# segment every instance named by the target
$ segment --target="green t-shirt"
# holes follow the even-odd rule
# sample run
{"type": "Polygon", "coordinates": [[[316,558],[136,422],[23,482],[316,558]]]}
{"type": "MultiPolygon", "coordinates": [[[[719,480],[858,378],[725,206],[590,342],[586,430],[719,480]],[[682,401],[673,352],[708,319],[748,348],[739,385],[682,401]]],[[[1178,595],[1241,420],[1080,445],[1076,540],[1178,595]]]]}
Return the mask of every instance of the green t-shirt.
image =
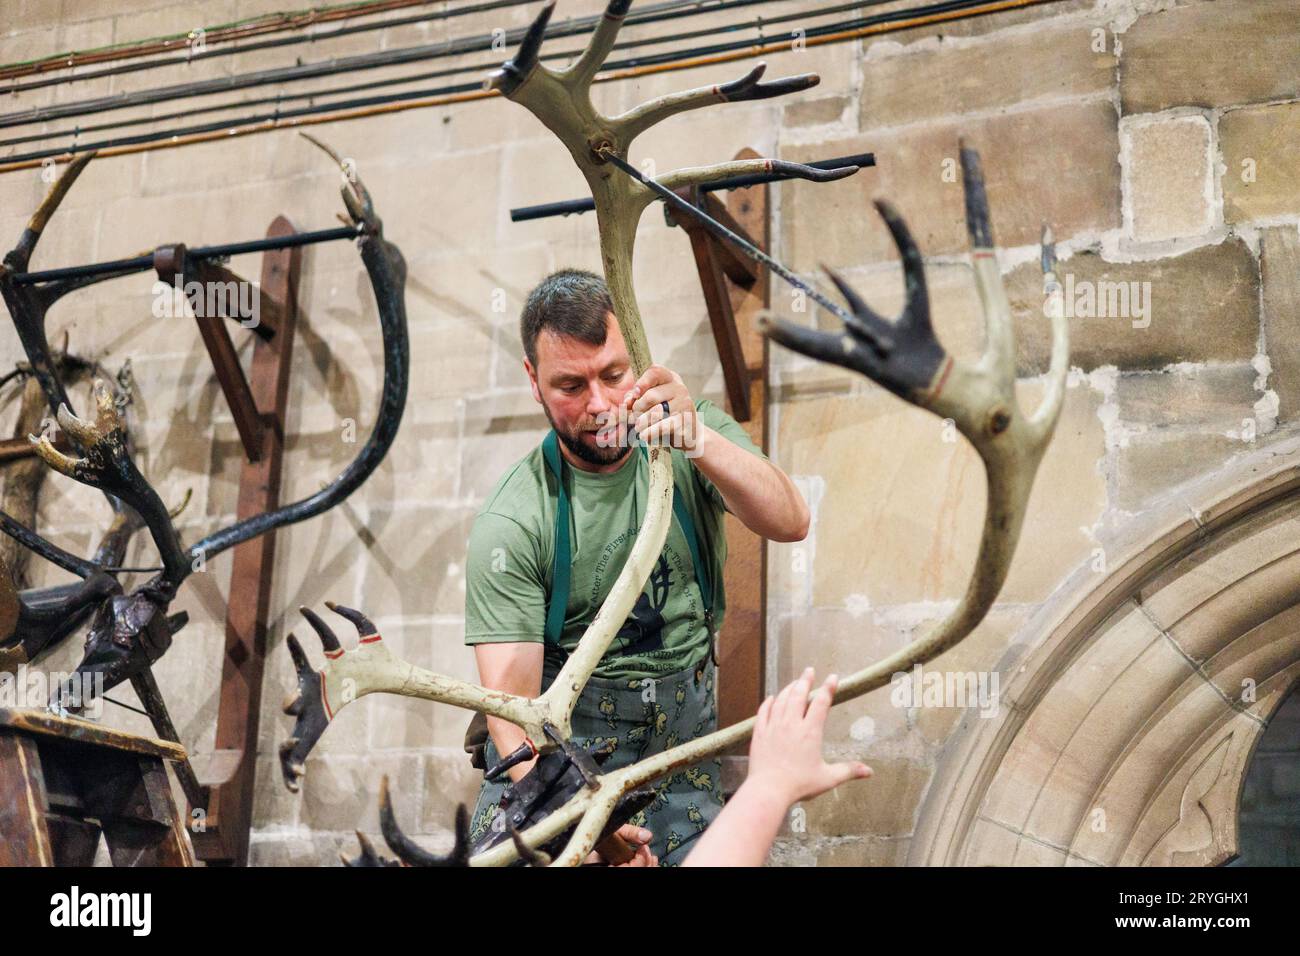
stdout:
{"type": "MultiPolygon", "coordinates": [[[[540,444],[504,474],[475,518],[467,550],[465,644],[501,642],[542,642],[554,563],[555,479],[546,468],[540,444]]],[[[571,585],[560,646],[571,653],[595,616],[624,565],[642,525],[648,488],[648,461],[641,449],[633,449],[618,471],[606,474],[586,472],[566,462],[563,469],[570,502],[571,585]]],[[[639,599],[594,674],[600,678],[633,680],[673,673],[698,664],[710,651],[702,599],[686,539],[675,516],[664,547],[639,599]]],[[[719,491],[678,449],[671,450],[674,484],[695,524],[698,544],[715,585],[714,625],[720,630],[725,609],[722,578],[727,549],[723,524],[724,501],[719,491]]],[[[707,399],[695,402],[699,421],[740,447],[767,461],[740,424],[707,399]]],[[[566,656],[550,646],[545,652],[552,669],[566,656]]]]}

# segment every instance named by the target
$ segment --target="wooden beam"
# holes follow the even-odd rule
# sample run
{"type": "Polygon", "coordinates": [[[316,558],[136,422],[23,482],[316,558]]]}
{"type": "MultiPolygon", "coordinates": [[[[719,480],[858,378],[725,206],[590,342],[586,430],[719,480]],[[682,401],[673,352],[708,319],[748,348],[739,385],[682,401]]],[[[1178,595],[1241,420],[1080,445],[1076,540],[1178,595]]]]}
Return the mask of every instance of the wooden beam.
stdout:
{"type": "MultiPolygon", "coordinates": [[[[223,781],[210,785],[202,833],[191,830],[197,856],[210,864],[242,865],[246,862],[251,824],[267,625],[269,616],[276,533],[267,533],[234,547],[215,749],[228,757],[223,781]]],[[[301,263],[301,247],[265,252],[261,280],[262,293],[274,300],[279,324],[272,338],[258,340],[254,345],[249,380],[253,401],[262,421],[260,454],[243,465],[237,509],[238,520],[275,509],[279,501],[289,376],[297,312],[297,293],[301,263]]],[[[267,236],[286,236],[296,231],[283,215],[272,223],[267,236]]]]}
{"type": "MultiPolygon", "coordinates": [[[[742,267],[738,255],[688,215],[674,218],[689,237],[722,369],[729,411],[738,422],[747,422],[751,416],[749,389],[749,376],[737,329],[727,276],[739,274],[752,286],[755,276],[753,271],[742,267]]],[[[721,203],[696,187],[679,192],[683,198],[713,215],[721,209],[721,203]]],[[[741,226],[726,212],[727,225],[752,242],[741,226]]]]}
{"type": "MultiPolygon", "coordinates": [[[[755,714],[765,695],[767,583],[767,540],[749,530],[734,515],[724,517],[729,549],[724,578],[728,599],[727,618],[719,649],[719,726],[726,726],[755,714]]],[[[756,276],[747,286],[729,283],[727,292],[746,375],[748,416],[739,420],[757,447],[768,453],[769,404],[767,387],[769,342],[757,329],[757,316],[771,304],[768,269],[754,262],[756,276]]],[[[726,208],[735,224],[729,226],[764,251],[770,250],[770,185],[764,184],[726,193],[726,208]]],[[[759,154],[746,148],[736,155],[736,159],[758,158],[759,154]]],[[[748,744],[736,748],[735,754],[747,754],[748,744]]]]}
{"type": "MultiPolygon", "coordinates": [[[[218,380],[231,411],[247,457],[255,462],[261,455],[263,446],[261,417],[225,321],[229,316],[225,314],[218,316],[196,315],[195,319],[218,380]]],[[[211,266],[189,262],[184,245],[161,247],[154,252],[155,268],[161,280],[171,285],[179,277],[182,283],[190,282],[225,281],[219,273],[214,273],[211,266]]],[[[227,272],[236,281],[244,281],[227,272]]]]}
{"type": "MultiPolygon", "coordinates": [[[[755,444],[767,453],[768,406],[767,401],[768,340],[757,331],[757,315],[769,306],[769,270],[733,249],[687,216],[670,216],[669,224],[680,225],[689,237],[724,376],[728,412],[743,425],[755,444]]],[[[754,715],[765,694],[767,542],[729,513],[724,519],[729,552],[723,577],[727,596],[726,622],[719,641],[718,726],[726,726],[754,715]]],[[[725,206],[715,195],[695,189],[681,191],[680,195],[765,252],[770,242],[769,185],[763,184],[728,192],[725,206]]],[[[755,151],[745,148],[735,159],[759,158],[755,151]]],[[[748,748],[743,744],[733,753],[744,754],[748,748]]]]}

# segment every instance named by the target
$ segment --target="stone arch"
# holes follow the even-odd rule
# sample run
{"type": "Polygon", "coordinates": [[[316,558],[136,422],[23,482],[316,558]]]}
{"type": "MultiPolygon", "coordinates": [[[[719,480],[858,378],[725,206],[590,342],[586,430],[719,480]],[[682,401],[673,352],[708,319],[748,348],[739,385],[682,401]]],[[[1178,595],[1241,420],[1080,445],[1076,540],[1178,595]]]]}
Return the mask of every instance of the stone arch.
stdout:
{"type": "Polygon", "coordinates": [[[919,813],[908,860],[912,865],[1218,865],[1233,859],[1237,844],[1237,809],[1246,768],[1271,715],[1300,675],[1300,469],[1295,464],[1300,445],[1290,440],[1238,459],[1230,470],[1185,488],[1147,516],[1136,516],[1123,541],[1108,546],[1110,573],[1080,568],[1026,626],[1029,633],[1046,635],[1018,662],[1004,660],[1002,705],[994,719],[968,715],[948,743],[919,813]]]}

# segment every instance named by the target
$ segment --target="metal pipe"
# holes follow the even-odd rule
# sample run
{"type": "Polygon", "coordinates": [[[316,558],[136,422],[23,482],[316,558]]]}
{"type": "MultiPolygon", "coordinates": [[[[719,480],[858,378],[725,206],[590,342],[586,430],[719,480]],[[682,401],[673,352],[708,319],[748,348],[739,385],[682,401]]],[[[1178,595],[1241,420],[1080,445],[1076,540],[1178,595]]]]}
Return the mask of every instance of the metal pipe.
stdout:
{"type": "MultiPolygon", "coordinates": [[[[112,122],[37,133],[0,140],[0,146],[17,145],[64,136],[79,138],[82,134],[123,128],[194,116],[198,114],[303,100],[318,100],[325,97],[471,73],[479,75],[500,65],[494,62],[455,67],[331,88],[248,99],[112,122]]],[[[706,13],[714,13],[738,7],[777,2],[781,0],[705,0],[707,7],[699,0],[671,0],[671,2],[647,8],[634,17],[635,23],[646,23],[706,13]]],[[[615,44],[615,48],[651,45],[749,28],[756,28],[779,21],[759,19],[742,23],[726,24],[714,28],[615,44]]],[[[806,16],[815,17],[864,6],[860,2],[809,12],[806,16]]],[[[579,50],[544,54],[542,58],[559,60],[575,57],[579,50]]],[[[434,59],[470,52],[457,49],[428,57],[434,59]]],[[[79,149],[104,148],[103,142],[95,146],[78,145],[79,149]]],[[[27,154],[20,158],[41,158],[34,154],[27,154]]],[[[43,155],[58,155],[60,149],[43,155]]],[[[889,0],[869,0],[871,4],[889,0]]],[[[188,96],[173,97],[182,100],[188,96]]],[[[278,111],[273,115],[286,115],[278,111]]]]}
{"type": "MultiPolygon", "coordinates": [[[[388,28],[449,19],[473,13],[485,12],[528,4],[534,0],[492,0],[486,2],[445,10],[338,28],[328,32],[310,34],[301,32],[291,36],[248,43],[236,46],[220,46],[197,53],[190,51],[180,56],[143,60],[98,70],[87,71],[66,76],[51,76],[28,82],[11,84],[0,93],[13,93],[172,66],[185,65],[197,61],[307,43],[323,42],[339,37],[388,28]]],[[[60,62],[60,66],[74,65],[70,58],[60,62]]],[[[417,0],[421,4],[427,4],[432,0],[417,0]]],[[[205,44],[221,42],[205,39],[205,44]]],[[[280,28],[275,32],[281,32],[286,28],[280,28]]]]}
{"type": "MultiPolygon", "coordinates": [[[[253,36],[306,28],[316,23],[336,21],[428,4],[434,0],[364,0],[288,13],[265,14],[204,28],[207,41],[215,43],[253,36]]],[[[0,78],[31,75],[93,63],[108,62],[146,54],[188,47],[193,39],[193,31],[165,36],[113,44],[81,51],[68,51],[0,67],[0,78]]]]}
{"type": "MultiPolygon", "coordinates": [[[[0,128],[92,114],[118,109],[265,85],[386,67],[491,49],[497,40],[491,33],[428,44],[350,56],[287,67],[281,67],[187,83],[14,112],[0,115],[0,128]]],[[[655,22],[665,9],[689,15],[712,12],[714,8],[702,6],[695,0],[668,0],[664,4],[628,18],[631,23],[655,22]]],[[[591,32],[600,21],[602,14],[573,20],[554,26],[547,36],[570,36],[591,32]]],[[[728,0],[733,5],[739,6],[775,2],[777,0],[728,0]]],[[[506,33],[506,43],[517,42],[523,35],[524,27],[506,33]]],[[[881,3],[887,0],[866,0],[871,3],[881,3]]]]}
{"type": "MultiPolygon", "coordinates": [[[[99,149],[101,158],[167,149],[284,129],[290,129],[499,97],[495,90],[478,90],[448,95],[434,95],[427,91],[397,98],[392,102],[366,108],[347,108],[347,103],[332,104],[326,108],[333,111],[287,120],[274,119],[248,124],[236,123],[221,130],[186,136],[164,131],[147,142],[99,149]]],[[[801,45],[812,47],[842,42],[929,25],[1052,3],[1060,0],[990,0],[979,5],[922,14],[914,9],[908,18],[877,17],[878,22],[829,34],[805,35],[801,45]]],[[[792,39],[751,45],[735,44],[727,52],[615,71],[597,77],[595,82],[610,82],[655,74],[743,60],[790,50],[796,41],[792,39]]],[[[0,173],[36,168],[42,166],[42,158],[9,157],[0,162],[0,173]]],[[[58,155],[60,161],[71,161],[78,153],[70,150],[58,155]]]]}

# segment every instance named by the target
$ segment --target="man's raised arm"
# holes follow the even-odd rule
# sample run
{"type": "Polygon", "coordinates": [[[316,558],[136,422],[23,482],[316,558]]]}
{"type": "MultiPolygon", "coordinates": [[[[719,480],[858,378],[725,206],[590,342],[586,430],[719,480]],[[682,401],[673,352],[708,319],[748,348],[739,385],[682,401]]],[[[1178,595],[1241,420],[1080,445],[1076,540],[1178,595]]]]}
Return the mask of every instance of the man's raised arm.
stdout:
{"type": "MultiPolygon", "coordinates": [[[[772,462],[739,446],[722,433],[699,420],[693,400],[680,375],[656,363],[646,370],[623,401],[642,440],[678,447],[689,455],[694,466],[720,491],[727,509],[752,531],[765,538],[780,542],[801,541],[807,536],[811,518],[805,501],[791,479],[772,462]]],[[[730,427],[743,435],[743,430],[732,420],[730,427]]]]}

